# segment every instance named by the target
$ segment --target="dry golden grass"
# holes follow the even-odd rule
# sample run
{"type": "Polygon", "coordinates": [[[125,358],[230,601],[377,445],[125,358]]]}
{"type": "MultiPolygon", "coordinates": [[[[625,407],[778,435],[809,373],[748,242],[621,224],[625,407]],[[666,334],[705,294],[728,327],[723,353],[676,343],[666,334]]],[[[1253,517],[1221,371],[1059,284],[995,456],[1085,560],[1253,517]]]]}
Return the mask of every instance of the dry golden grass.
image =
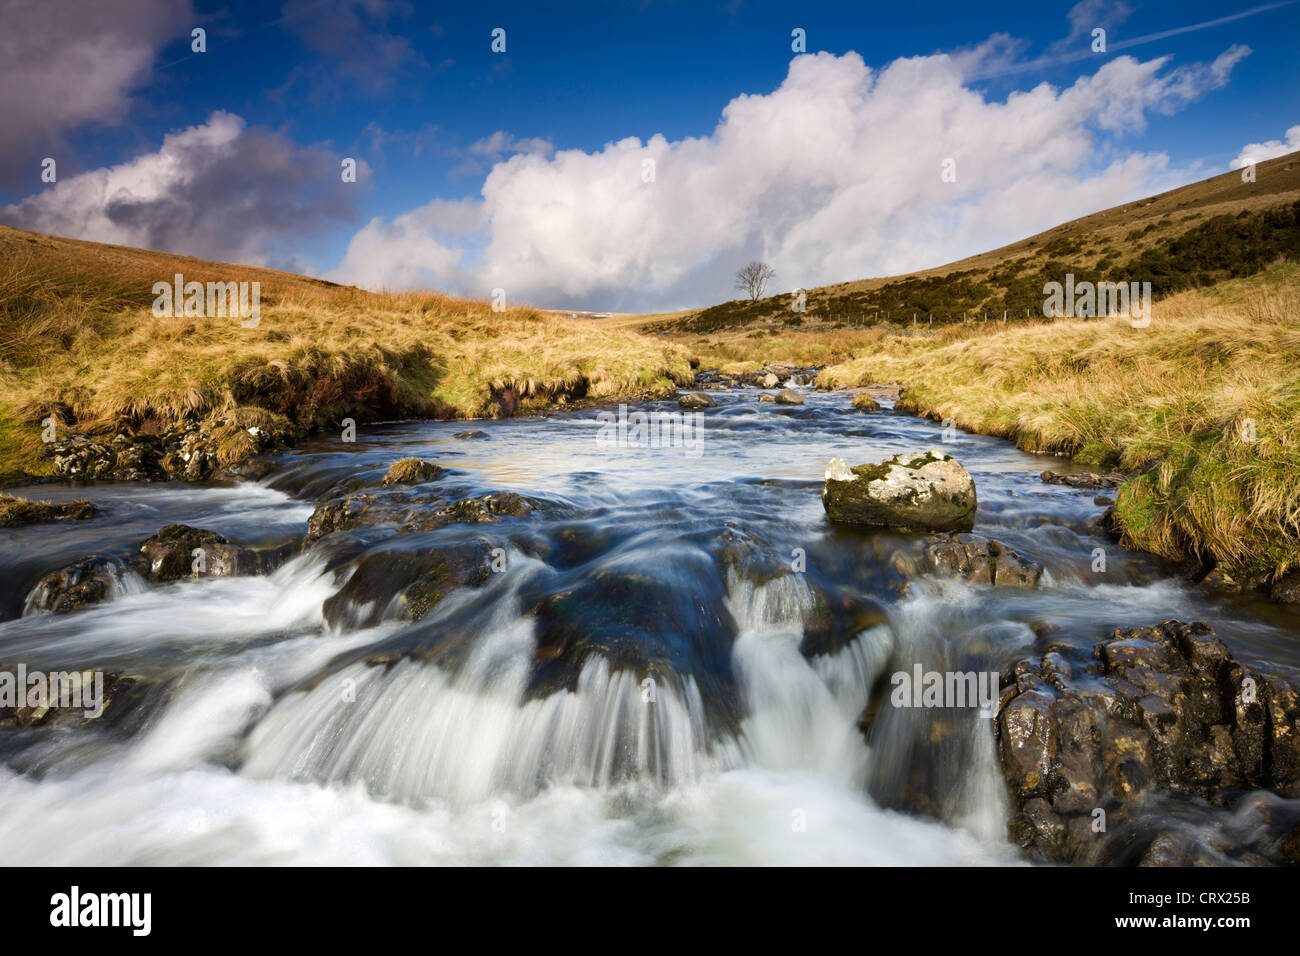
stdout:
{"type": "Polygon", "coordinates": [[[899,380],[905,384],[904,406],[977,432],[1010,438],[1026,449],[1071,453],[1084,462],[1142,472],[1121,488],[1115,514],[1129,543],[1171,558],[1212,558],[1232,573],[1283,573],[1300,565],[1300,323],[1300,268],[1284,264],[1255,277],[1173,296],[1155,303],[1151,327],[1136,330],[1127,319],[1062,320],[1029,324],[954,327],[932,336],[884,336],[872,354],[825,369],[817,384],[829,387],[899,380]]]}
{"type": "Polygon", "coordinates": [[[702,335],[674,335],[671,340],[683,344],[704,368],[719,368],[723,373],[736,374],[755,370],[770,362],[791,362],[802,365],[819,366],[839,364],[870,353],[878,343],[894,334],[892,329],[866,329],[819,327],[792,329],[777,325],[769,325],[702,335]]]}
{"type": "Polygon", "coordinates": [[[88,431],[154,430],[246,407],[284,415],[303,428],[336,427],[339,418],[481,417],[500,413],[495,396],[512,389],[523,408],[575,400],[668,393],[691,378],[686,349],[646,336],[515,307],[497,314],[485,303],[430,293],[372,293],[285,273],[56,238],[0,227],[0,470],[38,470],[39,423],[51,413],[64,424],[88,431]],[[180,272],[186,281],[261,282],[261,320],[257,328],[243,328],[238,318],[157,318],[152,314],[153,284],[180,272]]]}
{"type": "Polygon", "coordinates": [[[0,493],[0,527],[10,527],[66,519],[85,519],[93,516],[96,512],[94,507],[86,498],[57,504],[47,500],[37,501],[0,493]]]}

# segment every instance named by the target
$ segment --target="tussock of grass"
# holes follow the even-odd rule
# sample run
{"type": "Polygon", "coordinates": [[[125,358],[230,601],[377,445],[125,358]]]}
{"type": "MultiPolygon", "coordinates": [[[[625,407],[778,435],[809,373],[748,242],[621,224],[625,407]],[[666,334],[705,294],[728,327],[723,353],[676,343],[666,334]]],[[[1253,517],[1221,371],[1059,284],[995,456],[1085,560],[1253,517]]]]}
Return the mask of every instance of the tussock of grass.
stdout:
{"type": "Polygon", "coordinates": [[[95,508],[88,500],[80,499],[70,502],[56,504],[49,501],[36,501],[6,494],[0,494],[0,527],[13,527],[28,524],[46,522],[69,518],[79,520],[92,517],[95,513],[95,508]]]}
{"type": "MultiPolygon", "coordinates": [[[[280,415],[300,429],[337,428],[340,419],[380,420],[404,417],[482,417],[507,411],[572,400],[668,393],[691,380],[687,350],[631,331],[613,330],[520,307],[494,313],[487,303],[428,293],[376,294],[284,273],[49,237],[0,227],[0,443],[0,472],[22,468],[37,473],[40,423],[51,415],[61,424],[94,433],[161,431],[172,425],[231,413],[280,415]],[[260,281],[262,318],[257,328],[243,328],[238,318],[155,318],[152,285],[179,272],[189,281],[260,281]]],[[[242,439],[232,432],[222,457],[238,461],[242,439]]]]}
{"type": "Polygon", "coordinates": [[[1140,473],[1121,488],[1114,513],[1128,543],[1172,559],[1211,558],[1233,574],[1277,574],[1300,567],[1300,320],[1300,268],[1284,264],[1253,278],[1182,293],[1156,303],[1150,328],[1135,329],[1127,319],[1061,320],[1001,328],[955,327],[931,336],[884,336],[874,353],[824,370],[817,384],[828,387],[900,380],[906,384],[903,406],[973,431],[1010,438],[1026,449],[1069,453],[1088,463],[1140,473]]]}

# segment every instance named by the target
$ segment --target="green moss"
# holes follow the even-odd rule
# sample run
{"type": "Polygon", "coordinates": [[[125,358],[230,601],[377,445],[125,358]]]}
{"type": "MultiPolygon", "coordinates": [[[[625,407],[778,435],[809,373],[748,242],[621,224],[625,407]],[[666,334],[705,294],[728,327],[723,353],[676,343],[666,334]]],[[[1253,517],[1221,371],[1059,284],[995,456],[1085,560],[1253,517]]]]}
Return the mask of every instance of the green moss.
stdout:
{"type": "Polygon", "coordinates": [[[1118,449],[1108,442],[1094,440],[1086,442],[1073,456],[1074,460],[1079,463],[1103,467],[1113,467],[1118,463],[1119,455],[1118,449]]]}
{"type": "Polygon", "coordinates": [[[424,482],[435,479],[442,474],[443,470],[437,465],[415,457],[408,457],[397,461],[391,466],[381,483],[386,486],[397,484],[412,484],[424,482]]]}

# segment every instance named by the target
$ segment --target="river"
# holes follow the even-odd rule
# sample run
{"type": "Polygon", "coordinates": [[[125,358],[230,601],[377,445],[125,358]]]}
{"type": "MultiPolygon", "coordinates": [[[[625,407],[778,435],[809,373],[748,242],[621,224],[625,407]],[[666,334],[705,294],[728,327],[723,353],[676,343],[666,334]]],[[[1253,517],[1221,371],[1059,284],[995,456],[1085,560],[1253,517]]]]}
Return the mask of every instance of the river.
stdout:
{"type": "MultiPolygon", "coordinates": [[[[14,494],[57,500],[87,497],[103,509],[100,518],[0,531],[0,660],[6,667],[100,669],[136,679],[127,714],[79,725],[0,730],[0,862],[23,864],[1017,864],[1021,857],[1006,835],[1007,800],[989,720],[978,713],[881,708],[865,735],[858,721],[887,667],[1005,670],[1044,637],[1088,649],[1114,629],[1177,619],[1209,621],[1243,665],[1300,666],[1295,619],[1264,602],[1204,594],[1156,559],[1122,550],[1097,529],[1094,493],[1041,482],[1039,473],[1073,465],[898,412],[856,413],[845,395],[803,389],[805,405],[758,404],[756,390],[715,392],[697,448],[608,447],[594,409],[473,424],[483,437],[453,438],[470,424],[423,422],[360,426],[355,444],[319,437],[279,456],[262,481],[208,486],[100,483],[11,489],[14,494]],[[974,587],[917,571],[918,539],[837,529],[827,523],[819,495],[827,460],[839,456],[854,464],[939,445],[974,475],[980,498],[977,529],[1046,567],[1038,589],[974,587]],[[128,572],[112,601],[66,614],[23,614],[25,596],[42,574],[93,553],[125,555],[170,522],[211,529],[242,545],[294,551],[272,574],[151,584],[128,572]],[[405,533],[382,527],[340,531],[299,549],[317,499],[377,487],[390,463],[414,454],[450,469],[423,489],[463,497],[511,490],[536,502],[530,515],[405,533]],[[418,622],[405,619],[380,582],[378,603],[335,601],[331,624],[322,608],[368,555],[415,555],[466,545],[493,548],[494,574],[449,594],[418,622]]],[[[1229,811],[1203,808],[1207,827],[1229,811]]]]}

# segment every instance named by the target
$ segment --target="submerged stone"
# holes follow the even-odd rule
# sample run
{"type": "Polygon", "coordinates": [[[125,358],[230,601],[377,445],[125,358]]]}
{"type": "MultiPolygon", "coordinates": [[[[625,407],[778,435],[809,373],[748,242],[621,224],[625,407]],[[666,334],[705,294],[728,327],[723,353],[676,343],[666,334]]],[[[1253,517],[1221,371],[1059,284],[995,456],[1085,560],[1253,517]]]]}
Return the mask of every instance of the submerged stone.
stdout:
{"type": "Polygon", "coordinates": [[[492,542],[485,539],[472,539],[423,550],[397,549],[368,551],[354,562],[351,573],[343,587],[323,603],[322,612],[327,622],[334,628],[353,628],[374,626],[387,618],[421,620],[452,591],[461,587],[479,587],[487,581],[491,573],[492,542]]]}
{"type": "Polygon", "coordinates": [[[682,394],[678,400],[678,406],[684,409],[692,410],[716,407],[717,403],[712,397],[700,392],[682,394]]]}
{"type": "Polygon", "coordinates": [[[1032,588],[1037,586],[1043,574],[1042,566],[1031,560],[1026,559],[1002,543],[982,536],[965,533],[941,535],[927,549],[927,555],[935,572],[958,577],[969,584],[984,584],[1008,587],[1032,588]]]}
{"type": "Polygon", "coordinates": [[[114,593],[125,568],[121,562],[111,556],[95,555],[43,576],[27,598],[25,613],[40,612],[64,613],[104,601],[114,593]]]}

